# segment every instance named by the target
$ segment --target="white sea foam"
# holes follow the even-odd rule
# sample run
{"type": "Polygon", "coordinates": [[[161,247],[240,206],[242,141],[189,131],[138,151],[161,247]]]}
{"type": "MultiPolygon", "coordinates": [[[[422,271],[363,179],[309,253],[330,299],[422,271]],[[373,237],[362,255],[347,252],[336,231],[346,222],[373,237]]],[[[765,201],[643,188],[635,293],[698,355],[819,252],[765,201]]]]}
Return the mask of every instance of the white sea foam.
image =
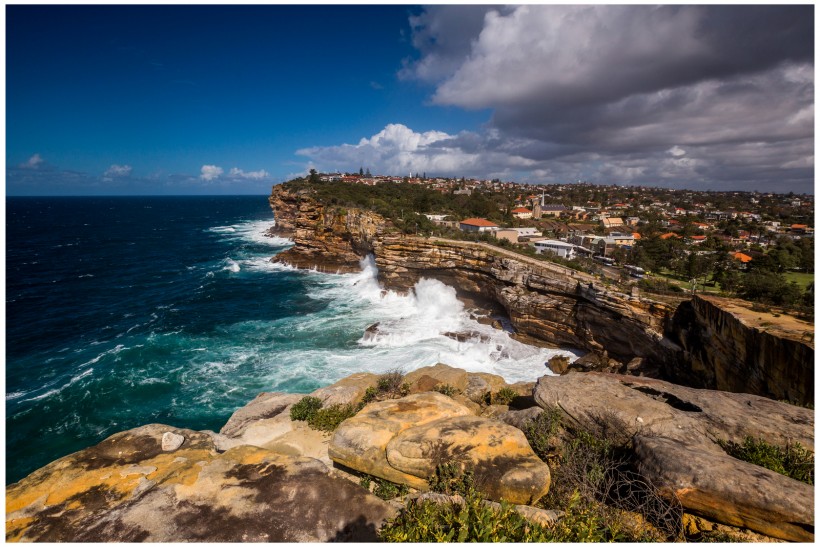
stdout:
{"type": "Polygon", "coordinates": [[[278,356],[285,361],[292,361],[296,369],[303,369],[311,361],[319,365],[316,372],[330,382],[350,373],[365,370],[379,373],[398,367],[406,372],[440,362],[471,371],[499,374],[509,381],[530,381],[550,372],[544,364],[554,355],[566,355],[573,361],[577,356],[571,351],[540,348],[523,344],[511,338],[509,333],[475,321],[457,298],[455,289],[433,279],[421,279],[407,296],[383,290],[376,280],[377,269],[372,257],[362,261],[361,273],[336,276],[326,275],[316,276],[314,288],[307,294],[311,298],[328,302],[328,308],[321,312],[298,318],[299,322],[289,327],[301,336],[326,337],[356,328],[363,334],[357,341],[358,349],[335,349],[311,354],[301,349],[296,355],[278,356]],[[371,332],[364,332],[367,327],[379,323],[371,332]]]}
{"type": "Polygon", "coordinates": [[[240,264],[230,258],[226,258],[223,262],[224,265],[223,269],[236,273],[241,270],[240,264]]]}
{"type": "Polygon", "coordinates": [[[218,234],[226,239],[241,240],[249,241],[254,243],[272,247],[282,247],[292,245],[292,240],[276,236],[272,236],[268,234],[269,229],[276,224],[273,220],[262,220],[260,221],[246,221],[227,226],[218,226],[210,228],[207,231],[218,234]]]}

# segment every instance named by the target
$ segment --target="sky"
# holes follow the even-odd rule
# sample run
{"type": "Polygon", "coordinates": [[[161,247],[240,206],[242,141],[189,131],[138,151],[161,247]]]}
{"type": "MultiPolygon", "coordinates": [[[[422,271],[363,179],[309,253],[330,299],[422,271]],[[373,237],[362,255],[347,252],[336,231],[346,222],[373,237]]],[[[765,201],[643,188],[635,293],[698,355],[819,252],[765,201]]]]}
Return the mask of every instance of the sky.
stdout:
{"type": "Polygon", "coordinates": [[[38,6],[6,5],[6,195],[268,194],[271,185],[309,172],[366,169],[378,174],[479,177],[535,183],[587,182],[700,189],[814,192],[814,6],[715,5],[331,6],[38,6]]]}

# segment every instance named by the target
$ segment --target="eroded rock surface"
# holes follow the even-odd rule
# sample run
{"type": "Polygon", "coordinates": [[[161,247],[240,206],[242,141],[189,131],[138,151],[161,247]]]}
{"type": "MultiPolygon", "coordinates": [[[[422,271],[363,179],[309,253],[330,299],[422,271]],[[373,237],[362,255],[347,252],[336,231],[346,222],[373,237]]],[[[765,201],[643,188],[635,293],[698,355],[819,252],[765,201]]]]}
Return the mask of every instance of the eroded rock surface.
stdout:
{"type": "Polygon", "coordinates": [[[548,467],[538,459],[519,430],[497,421],[475,416],[471,410],[448,397],[433,391],[368,405],[357,415],[342,423],[331,440],[328,453],[333,461],[350,468],[422,490],[428,489],[426,479],[433,473],[437,464],[456,460],[474,469],[483,492],[491,499],[504,499],[513,503],[533,503],[547,492],[550,480],[548,467]]]}
{"type": "Polygon", "coordinates": [[[540,378],[534,391],[535,401],[544,408],[557,406],[573,424],[585,425],[603,419],[631,437],[641,472],[663,490],[676,496],[688,511],[722,523],[748,528],[770,536],[793,541],[813,541],[814,487],[760,467],[740,461],[726,454],[716,440],[742,442],[745,436],[762,437],[770,443],[783,446],[788,442],[798,442],[814,451],[814,411],[752,395],[689,388],[653,379],[602,373],[572,373],[564,376],[547,376],[540,378]]]}
{"type": "Polygon", "coordinates": [[[395,512],[389,505],[349,481],[337,477],[322,463],[309,458],[287,456],[252,446],[242,446],[219,454],[209,434],[154,424],[117,434],[97,445],[57,460],[6,489],[6,541],[93,542],[111,541],[126,542],[226,542],[255,541],[320,542],[336,540],[375,541],[377,528],[395,512]],[[183,446],[173,452],[162,452],[162,436],[167,430],[186,438],[183,446]]]}

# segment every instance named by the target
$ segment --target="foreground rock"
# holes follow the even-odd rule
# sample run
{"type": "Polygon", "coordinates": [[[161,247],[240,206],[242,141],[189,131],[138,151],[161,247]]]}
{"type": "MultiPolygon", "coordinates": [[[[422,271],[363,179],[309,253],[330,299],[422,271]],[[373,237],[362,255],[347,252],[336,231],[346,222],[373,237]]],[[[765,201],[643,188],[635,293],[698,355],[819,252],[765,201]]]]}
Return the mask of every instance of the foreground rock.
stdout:
{"type": "Polygon", "coordinates": [[[814,412],[757,396],[688,388],[652,379],[601,373],[573,374],[563,376],[545,376],[539,380],[534,391],[535,400],[542,407],[558,406],[571,422],[583,426],[603,420],[627,436],[631,436],[640,471],[664,492],[676,495],[687,511],[726,524],[747,528],[774,537],[794,541],[814,541],[813,520],[814,494],[813,487],[758,466],[740,461],[726,454],[716,440],[742,442],[745,436],[762,437],[770,443],[783,446],[788,442],[799,442],[805,447],[814,450],[814,412]]]}
{"type": "Polygon", "coordinates": [[[116,434],[97,445],[57,460],[6,489],[6,541],[91,542],[115,541],[122,542],[237,542],[241,541],[288,542],[365,541],[376,539],[376,530],[395,512],[389,505],[349,481],[337,477],[322,463],[309,458],[287,456],[253,446],[242,446],[219,454],[209,434],[154,424],[116,434]],[[168,432],[185,438],[177,450],[163,451],[162,436],[168,432]]]}
{"type": "Polygon", "coordinates": [[[534,502],[548,492],[550,480],[549,469],[533,452],[520,430],[497,421],[474,416],[470,409],[439,393],[428,392],[368,405],[358,414],[342,423],[331,440],[328,450],[330,458],[335,462],[350,468],[422,490],[428,489],[426,480],[440,463],[456,461],[475,470],[476,481],[489,499],[504,500],[517,504],[534,502]]]}

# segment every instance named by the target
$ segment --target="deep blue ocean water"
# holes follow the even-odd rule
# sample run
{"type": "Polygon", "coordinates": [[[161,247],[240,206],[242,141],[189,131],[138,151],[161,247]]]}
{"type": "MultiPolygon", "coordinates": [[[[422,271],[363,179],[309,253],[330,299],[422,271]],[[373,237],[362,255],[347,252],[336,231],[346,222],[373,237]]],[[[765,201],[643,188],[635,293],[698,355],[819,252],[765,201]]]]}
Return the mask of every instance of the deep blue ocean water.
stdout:
{"type": "Polygon", "coordinates": [[[274,219],[265,196],[171,197],[6,198],[6,482],[11,483],[56,458],[91,445],[118,431],[154,422],[189,428],[219,430],[233,411],[264,391],[308,392],[360,370],[378,372],[400,368],[406,371],[438,362],[501,374],[510,381],[531,380],[545,373],[544,362],[558,351],[528,347],[470,318],[452,289],[432,280],[422,280],[411,295],[383,294],[375,280],[375,265],[364,260],[362,274],[328,275],[270,263],[270,257],[291,245],[287,240],[264,236],[274,219]],[[442,335],[449,331],[474,331],[476,338],[463,343],[442,335]],[[364,337],[365,328],[378,321],[381,329],[376,337],[364,337]]]}

